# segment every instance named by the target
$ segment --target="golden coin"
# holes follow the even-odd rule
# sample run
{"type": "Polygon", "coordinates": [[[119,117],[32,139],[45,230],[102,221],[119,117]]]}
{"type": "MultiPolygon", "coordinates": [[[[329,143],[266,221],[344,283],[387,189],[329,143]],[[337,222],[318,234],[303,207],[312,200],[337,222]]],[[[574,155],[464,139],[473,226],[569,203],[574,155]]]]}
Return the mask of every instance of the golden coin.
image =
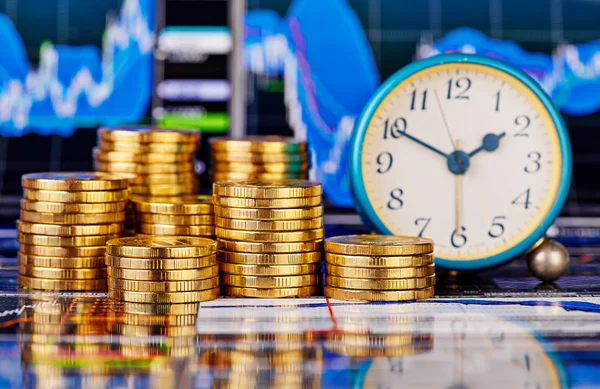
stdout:
{"type": "Polygon", "coordinates": [[[130,126],[132,127],[123,126],[116,128],[99,128],[98,133],[99,139],[115,142],[146,143],[198,143],[200,139],[200,135],[198,131],[187,130],[165,129],[150,127],[130,126]]]}
{"type": "Polygon", "coordinates": [[[23,191],[25,199],[29,200],[49,202],[70,203],[98,203],[121,202],[129,199],[130,195],[130,190],[102,191],[79,191],[75,192],[61,191],[37,190],[24,188],[23,191]]]}
{"type": "Polygon", "coordinates": [[[248,152],[252,153],[256,152],[289,153],[294,153],[305,152],[307,149],[307,143],[302,141],[298,141],[292,138],[288,138],[279,136],[247,136],[243,138],[215,137],[210,139],[210,147],[213,152],[217,151],[248,152]]]}
{"type": "Polygon", "coordinates": [[[197,318],[198,308],[199,310],[199,304],[195,303],[189,303],[171,304],[167,303],[159,304],[152,304],[128,302],[113,302],[118,305],[119,310],[125,313],[141,315],[153,315],[150,317],[156,317],[156,315],[192,315],[197,318]]]}
{"type": "Polygon", "coordinates": [[[323,206],[310,207],[304,208],[276,209],[258,209],[240,208],[224,207],[214,206],[214,214],[219,217],[234,219],[255,220],[282,220],[311,219],[323,217],[324,211],[323,206]]]}
{"type": "Polygon", "coordinates": [[[240,162],[216,162],[211,165],[212,170],[215,172],[229,172],[252,173],[294,173],[307,171],[309,167],[308,163],[264,163],[240,162]]]}
{"type": "Polygon", "coordinates": [[[185,226],[204,225],[214,225],[215,221],[214,216],[209,214],[199,215],[171,215],[167,214],[145,213],[137,213],[136,217],[139,223],[177,225],[185,226]]]}
{"type": "Polygon", "coordinates": [[[190,183],[180,184],[158,185],[133,185],[129,188],[131,188],[132,195],[138,195],[163,196],[174,196],[194,194],[198,191],[198,185],[195,181],[190,183]]]}
{"type": "Polygon", "coordinates": [[[302,230],[309,230],[322,228],[324,224],[322,217],[311,219],[285,220],[272,220],[268,221],[256,220],[239,220],[219,217],[216,221],[216,226],[229,229],[242,230],[279,231],[302,230]]]}
{"type": "Polygon", "coordinates": [[[72,247],[42,246],[32,245],[21,243],[19,248],[21,253],[29,255],[56,257],[90,257],[103,256],[106,251],[106,246],[72,247]]]}
{"type": "Polygon", "coordinates": [[[217,264],[217,256],[214,254],[207,256],[192,258],[162,258],[158,259],[136,258],[126,258],[115,256],[107,255],[106,256],[106,265],[115,268],[133,269],[154,270],[178,270],[203,268],[215,265],[217,264]]]}
{"type": "Polygon", "coordinates": [[[326,264],[326,273],[329,275],[348,278],[373,279],[390,279],[417,278],[435,275],[435,268],[433,264],[422,267],[388,268],[357,268],[338,266],[326,264]]]}
{"type": "Polygon", "coordinates": [[[320,276],[315,274],[294,276],[243,276],[227,274],[222,274],[222,283],[225,285],[241,287],[260,288],[258,289],[269,288],[288,288],[316,285],[320,280],[320,276]]]}
{"type": "MultiPolygon", "coordinates": [[[[205,279],[215,277],[220,273],[217,265],[195,269],[169,270],[153,270],[131,269],[109,267],[107,273],[110,277],[133,280],[148,281],[181,281],[205,279]]],[[[168,259],[164,259],[164,261],[169,261],[168,259]]]]}
{"type": "Polygon", "coordinates": [[[141,337],[158,336],[180,337],[181,336],[193,336],[197,334],[196,328],[194,325],[184,326],[161,326],[157,325],[151,326],[115,323],[111,323],[109,332],[115,335],[141,337]]]}
{"type": "Polygon", "coordinates": [[[261,153],[253,152],[232,152],[226,151],[224,152],[215,152],[211,153],[211,159],[216,162],[241,162],[264,163],[302,163],[308,161],[308,153],[270,153],[265,152],[261,153]]]}
{"type": "Polygon", "coordinates": [[[262,181],[258,180],[249,180],[244,182],[234,181],[223,181],[213,184],[213,194],[217,196],[262,199],[273,199],[311,197],[322,196],[322,185],[318,182],[303,180],[262,181]]]}
{"type": "Polygon", "coordinates": [[[258,265],[242,264],[220,263],[219,268],[221,272],[237,275],[264,276],[276,276],[299,275],[310,274],[318,272],[321,270],[320,264],[285,265],[258,265]]]}
{"type": "Polygon", "coordinates": [[[389,279],[367,279],[345,278],[327,275],[326,278],[326,284],[333,287],[345,289],[374,290],[400,290],[421,289],[434,286],[436,280],[435,275],[419,278],[389,279]]]}
{"type": "Polygon", "coordinates": [[[130,185],[156,185],[177,184],[188,183],[197,181],[197,175],[193,172],[185,172],[183,173],[176,173],[154,174],[135,174],[135,178],[130,179],[130,185]]]}
{"type": "Polygon", "coordinates": [[[126,177],[113,174],[98,172],[50,172],[48,173],[35,173],[23,175],[21,182],[23,188],[42,190],[63,191],[101,191],[108,190],[127,189],[128,185],[128,181],[126,177]]]}
{"type": "Polygon", "coordinates": [[[215,229],[214,225],[179,226],[175,225],[155,224],[139,223],[136,227],[137,231],[143,234],[162,236],[195,236],[208,237],[215,236],[215,229]]]}
{"type": "Polygon", "coordinates": [[[109,311],[107,315],[109,322],[134,325],[157,326],[162,326],[166,325],[171,326],[195,326],[197,315],[193,314],[181,315],[163,315],[159,316],[145,314],[127,313],[119,309],[116,311],[109,311]]]}
{"type": "Polygon", "coordinates": [[[93,214],[72,214],[62,213],[58,214],[48,213],[40,213],[21,210],[20,215],[21,221],[36,223],[59,224],[100,224],[115,223],[124,221],[126,216],[124,212],[93,214]]]}
{"type": "Polygon", "coordinates": [[[316,251],[321,250],[323,242],[323,240],[308,241],[302,242],[277,242],[273,243],[255,242],[245,242],[233,241],[222,239],[218,239],[217,243],[219,250],[231,251],[245,253],[298,253],[316,251]]]}
{"type": "Polygon", "coordinates": [[[214,213],[211,196],[193,195],[189,195],[168,199],[133,199],[133,205],[136,211],[139,212],[175,215],[187,215],[210,214],[214,213]]]}
{"type": "Polygon", "coordinates": [[[140,163],[171,163],[193,161],[196,153],[174,153],[170,154],[166,153],[132,153],[120,151],[107,151],[97,148],[92,149],[94,159],[106,162],[117,162],[140,163]]]}
{"type": "Polygon", "coordinates": [[[91,213],[95,214],[100,213],[111,213],[123,211],[127,208],[128,201],[104,203],[64,203],[52,202],[34,201],[23,199],[20,202],[22,210],[34,212],[45,213],[91,213]]]}
{"type": "Polygon", "coordinates": [[[145,238],[137,237],[129,237],[111,240],[107,244],[107,254],[124,257],[141,258],[183,258],[207,256],[216,252],[216,242],[212,239],[196,237],[149,237],[145,238]]]}
{"type": "Polygon", "coordinates": [[[18,220],[16,225],[19,232],[30,234],[68,236],[97,235],[103,235],[120,234],[124,229],[124,225],[121,223],[106,224],[98,225],[64,225],[44,224],[32,223],[18,220]]]}
{"type": "Polygon", "coordinates": [[[97,279],[75,280],[44,279],[35,278],[19,275],[18,280],[19,282],[19,286],[27,288],[36,289],[63,291],[71,290],[76,291],[85,291],[102,290],[106,289],[106,278],[97,279]]]}
{"type": "Polygon", "coordinates": [[[344,289],[325,285],[324,290],[324,295],[327,297],[339,300],[356,301],[396,301],[419,300],[433,297],[434,293],[434,288],[430,287],[422,289],[410,290],[390,290],[386,291],[362,290],[358,290],[344,289]]]}
{"type": "Polygon", "coordinates": [[[118,238],[120,234],[89,236],[76,236],[72,237],[66,236],[55,236],[39,235],[18,233],[18,242],[24,244],[40,246],[51,246],[79,248],[83,246],[99,246],[104,244],[111,239],[118,238]]]}
{"type": "Polygon", "coordinates": [[[139,303],[186,303],[207,301],[217,299],[220,293],[220,287],[199,291],[183,292],[175,292],[171,293],[167,292],[162,293],[150,292],[143,292],[125,291],[109,288],[108,293],[109,297],[118,300],[139,303]]]}
{"type": "Polygon", "coordinates": [[[324,231],[322,228],[309,230],[297,231],[255,231],[233,230],[221,228],[217,227],[215,231],[218,238],[237,241],[256,242],[298,242],[311,241],[324,238],[324,231]]]}
{"type": "Polygon", "coordinates": [[[19,253],[18,257],[20,265],[35,267],[58,268],[96,268],[105,266],[105,260],[103,256],[91,257],[54,257],[30,255],[19,253]]]}
{"type": "Polygon", "coordinates": [[[417,267],[425,266],[434,263],[434,256],[432,253],[424,254],[400,256],[363,256],[329,253],[325,253],[325,261],[330,264],[347,267],[364,268],[394,268],[417,267]]]}
{"type": "Polygon", "coordinates": [[[321,252],[319,251],[296,253],[286,253],[280,254],[258,253],[228,252],[230,251],[219,250],[219,261],[234,264],[259,265],[298,265],[319,263],[321,259],[321,252]]]}
{"type": "Polygon", "coordinates": [[[263,298],[275,298],[298,297],[307,297],[315,295],[318,291],[318,287],[314,286],[307,286],[291,288],[267,289],[249,288],[243,287],[223,286],[223,295],[229,296],[263,298]]]}
{"type": "Polygon", "coordinates": [[[133,291],[144,292],[180,292],[202,290],[211,289],[219,286],[219,276],[205,279],[184,280],[174,281],[145,281],[108,277],[108,287],[113,289],[133,291]]]}
{"type": "Polygon", "coordinates": [[[107,141],[99,138],[98,145],[99,149],[103,151],[113,151],[133,153],[185,153],[193,153],[198,149],[198,145],[195,143],[144,143],[122,142],[121,141],[115,142],[107,141]]]}
{"type": "Polygon", "coordinates": [[[217,206],[226,207],[249,208],[287,208],[310,207],[320,205],[323,197],[319,196],[296,198],[268,199],[241,198],[235,197],[227,197],[213,196],[213,203],[217,206]]]}
{"type": "Polygon", "coordinates": [[[53,268],[31,267],[23,265],[19,265],[19,274],[31,277],[46,279],[57,279],[61,280],[82,279],[98,279],[106,277],[106,268],[91,268],[87,269],[81,268],[53,268]]]}
{"type": "Polygon", "coordinates": [[[169,164],[165,163],[159,164],[145,164],[121,162],[104,162],[96,160],[94,163],[95,167],[98,171],[143,174],[152,174],[156,173],[158,174],[169,173],[190,172],[194,171],[194,162],[181,162],[169,164]]]}
{"type": "Polygon", "coordinates": [[[210,175],[213,182],[217,183],[224,181],[246,181],[250,180],[269,181],[280,181],[294,179],[298,180],[302,179],[303,180],[307,178],[307,171],[299,172],[275,173],[253,173],[237,172],[211,171],[210,175]]]}
{"type": "Polygon", "coordinates": [[[377,235],[363,234],[365,235],[353,235],[332,237],[325,240],[325,251],[333,253],[343,254],[372,256],[375,255],[387,255],[391,256],[406,255],[415,255],[429,253],[433,252],[433,240],[426,238],[403,236],[377,235]]]}

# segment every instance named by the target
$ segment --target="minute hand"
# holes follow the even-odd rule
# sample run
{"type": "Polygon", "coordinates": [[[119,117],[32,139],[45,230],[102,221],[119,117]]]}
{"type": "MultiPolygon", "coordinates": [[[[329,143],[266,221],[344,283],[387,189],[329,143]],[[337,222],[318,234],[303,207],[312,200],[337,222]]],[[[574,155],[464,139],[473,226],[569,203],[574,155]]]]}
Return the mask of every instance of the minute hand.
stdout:
{"type": "Polygon", "coordinates": [[[401,133],[407,138],[436,153],[446,158],[450,158],[447,154],[432,146],[413,136],[409,134],[405,131],[398,131],[401,133]]]}

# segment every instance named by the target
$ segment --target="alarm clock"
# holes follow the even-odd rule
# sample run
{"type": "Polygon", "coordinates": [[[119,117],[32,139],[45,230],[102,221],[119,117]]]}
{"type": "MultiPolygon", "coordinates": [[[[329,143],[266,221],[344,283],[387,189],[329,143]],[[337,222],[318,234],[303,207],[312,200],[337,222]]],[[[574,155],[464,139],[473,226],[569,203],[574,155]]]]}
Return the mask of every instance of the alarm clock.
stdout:
{"type": "Polygon", "coordinates": [[[350,164],[351,186],[357,208],[365,223],[379,233],[428,237],[435,241],[435,265],[452,270],[476,270],[500,265],[529,251],[529,268],[541,279],[552,282],[566,271],[569,256],[560,244],[544,239],[546,231],[555,220],[564,204],[570,184],[572,159],[568,134],[559,112],[539,85],[524,73],[496,59],[468,54],[442,54],[410,64],[393,75],[379,88],[367,104],[356,124],[350,146],[350,164]]]}

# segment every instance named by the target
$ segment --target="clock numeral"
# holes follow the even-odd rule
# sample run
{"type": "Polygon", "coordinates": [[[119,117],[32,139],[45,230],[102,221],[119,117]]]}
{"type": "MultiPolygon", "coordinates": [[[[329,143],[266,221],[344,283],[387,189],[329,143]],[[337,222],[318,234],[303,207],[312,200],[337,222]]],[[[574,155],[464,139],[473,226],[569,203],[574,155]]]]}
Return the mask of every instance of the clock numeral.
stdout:
{"type": "Polygon", "coordinates": [[[493,238],[497,238],[503,235],[505,228],[503,223],[507,217],[503,216],[495,216],[492,221],[492,225],[489,231],[488,230],[488,235],[493,238]]]}
{"type": "Polygon", "coordinates": [[[377,170],[378,173],[381,174],[388,172],[391,169],[393,161],[393,157],[391,153],[387,152],[381,152],[383,153],[379,154],[376,160],[379,166],[377,170]]]}
{"type": "Polygon", "coordinates": [[[390,119],[386,119],[384,126],[384,134],[383,139],[388,139],[388,135],[395,139],[402,137],[407,128],[407,123],[405,119],[400,117],[395,120],[390,127],[389,123],[390,119]]]}
{"type": "Polygon", "coordinates": [[[423,226],[420,231],[418,235],[419,237],[423,237],[423,234],[428,225],[431,221],[431,218],[420,218],[416,219],[414,224],[417,226],[418,226],[421,224],[423,224],[423,226]]]}
{"type": "Polygon", "coordinates": [[[532,152],[528,153],[527,158],[531,160],[531,163],[526,166],[525,165],[524,171],[527,173],[535,173],[539,171],[541,167],[541,163],[540,162],[541,158],[541,154],[538,152],[532,152]]]}
{"type": "Polygon", "coordinates": [[[393,373],[401,374],[404,370],[403,361],[402,359],[394,358],[389,358],[388,356],[387,360],[389,365],[389,371],[393,373]]]}
{"type": "Polygon", "coordinates": [[[449,78],[448,85],[448,89],[447,98],[448,100],[453,99],[469,99],[469,96],[465,95],[468,90],[470,89],[471,85],[471,80],[466,77],[457,78],[455,82],[453,78],[449,78]],[[453,86],[457,90],[456,94],[453,94],[453,86]]]}
{"type": "Polygon", "coordinates": [[[522,361],[521,359],[517,357],[513,357],[512,359],[512,363],[517,366],[527,371],[531,371],[531,362],[530,357],[528,354],[524,354],[522,361]]]}
{"type": "Polygon", "coordinates": [[[529,199],[530,197],[530,188],[527,189],[527,190],[522,193],[511,202],[511,204],[518,205],[524,205],[524,208],[527,209],[531,206],[531,203],[529,199]]]}
{"type": "Polygon", "coordinates": [[[422,110],[426,110],[427,89],[425,89],[422,93],[418,94],[416,89],[411,94],[412,96],[411,101],[410,110],[415,110],[415,107],[418,107],[418,101],[417,101],[420,94],[421,100],[420,109],[422,110]]]}
{"type": "Polygon", "coordinates": [[[499,91],[494,95],[496,96],[495,111],[497,112],[499,111],[500,103],[500,91],[499,91]]]}
{"type": "Polygon", "coordinates": [[[390,197],[391,197],[387,204],[387,207],[391,210],[396,210],[400,209],[403,205],[403,201],[401,198],[403,195],[403,190],[399,188],[395,188],[397,189],[393,189],[390,193],[390,197]]]}
{"type": "Polygon", "coordinates": [[[530,125],[531,121],[529,117],[525,115],[520,115],[516,117],[514,122],[516,126],[520,126],[520,128],[517,133],[516,132],[514,136],[518,136],[527,137],[530,135],[526,132],[527,129],[530,125]]]}
{"type": "Polygon", "coordinates": [[[467,238],[465,234],[463,233],[467,230],[464,226],[460,226],[460,228],[454,230],[451,236],[451,243],[453,247],[458,248],[463,247],[467,242],[467,238]]]}

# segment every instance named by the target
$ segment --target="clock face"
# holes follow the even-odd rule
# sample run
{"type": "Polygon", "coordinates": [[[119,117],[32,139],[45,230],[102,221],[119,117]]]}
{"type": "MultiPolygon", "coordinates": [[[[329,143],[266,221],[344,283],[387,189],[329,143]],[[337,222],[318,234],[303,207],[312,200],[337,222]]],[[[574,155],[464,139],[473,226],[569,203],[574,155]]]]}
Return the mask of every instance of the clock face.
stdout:
{"type": "Polygon", "coordinates": [[[563,160],[558,132],[553,118],[538,96],[527,85],[511,74],[490,66],[472,63],[447,63],[426,68],[410,75],[392,88],[372,112],[366,125],[359,152],[360,174],[368,202],[379,223],[393,234],[429,237],[434,240],[436,257],[448,261],[475,261],[494,256],[513,248],[536,231],[555,203],[559,190],[563,160]]]}

